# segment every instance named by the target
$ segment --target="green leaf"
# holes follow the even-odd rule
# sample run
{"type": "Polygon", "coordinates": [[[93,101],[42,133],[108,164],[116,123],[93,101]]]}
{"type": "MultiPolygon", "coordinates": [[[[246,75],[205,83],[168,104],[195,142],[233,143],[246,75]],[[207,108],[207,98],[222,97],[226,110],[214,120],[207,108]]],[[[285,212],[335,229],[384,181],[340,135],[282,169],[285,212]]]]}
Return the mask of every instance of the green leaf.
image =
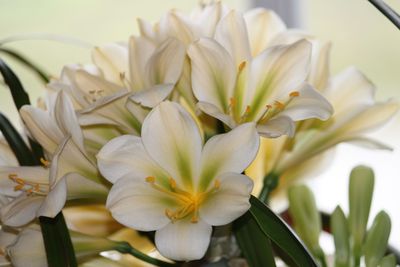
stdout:
{"type": "Polygon", "coordinates": [[[67,227],[66,226],[64,218],[61,211],[55,218],[39,217],[40,224],[46,250],[46,254],[49,267],[77,267],[77,264],[74,251],[67,227]]]}
{"type": "Polygon", "coordinates": [[[5,82],[8,86],[10,89],[16,108],[17,106],[18,111],[23,105],[30,104],[29,96],[28,95],[24,89],[20,81],[16,75],[14,73],[7,65],[4,61],[0,59],[0,71],[3,77],[5,82]]]}
{"type": "Polygon", "coordinates": [[[307,249],[289,227],[278,216],[259,200],[255,197],[251,195],[250,201],[251,205],[250,212],[264,234],[273,242],[278,246],[299,266],[316,267],[318,266],[313,258],[307,249]]]}
{"type": "Polygon", "coordinates": [[[4,115],[0,113],[0,130],[3,134],[3,135],[16,157],[20,165],[29,166],[37,165],[36,162],[29,148],[24,141],[18,132],[4,115]]]}
{"type": "MultiPolygon", "coordinates": [[[[13,100],[15,105],[18,110],[24,105],[29,105],[30,103],[29,97],[18,78],[14,73],[7,65],[4,61],[0,59],[0,71],[3,77],[5,82],[8,86],[11,92],[13,100]]],[[[41,147],[33,140],[29,139],[29,143],[31,148],[34,155],[34,160],[35,164],[40,164],[40,158],[43,158],[43,151],[41,147]]]]}
{"type": "Polygon", "coordinates": [[[17,52],[7,48],[1,47],[0,48],[0,52],[4,53],[18,61],[27,67],[35,72],[42,81],[46,84],[49,82],[49,75],[45,73],[42,69],[33,63],[24,56],[17,52]]]}
{"type": "Polygon", "coordinates": [[[380,262],[379,267],[396,267],[396,258],[394,254],[390,254],[382,258],[382,260],[380,262]]]}
{"type": "Polygon", "coordinates": [[[374,184],[374,174],[371,168],[364,166],[357,166],[351,171],[349,189],[349,227],[351,238],[352,250],[356,267],[360,261],[362,245],[364,240],[373,194],[374,184]]]}
{"type": "Polygon", "coordinates": [[[350,266],[350,248],[349,237],[348,226],[346,218],[344,213],[338,205],[332,214],[330,223],[334,240],[336,250],[335,253],[335,267],[346,267],[350,266]]]}
{"type": "Polygon", "coordinates": [[[377,267],[385,253],[387,248],[391,229],[391,221],[389,216],[386,212],[382,211],[375,217],[373,224],[368,232],[365,244],[365,262],[367,267],[377,267]]]}
{"type": "Polygon", "coordinates": [[[233,227],[236,239],[241,250],[244,256],[247,260],[250,267],[263,267],[261,266],[275,267],[275,261],[272,248],[271,242],[268,237],[264,235],[264,234],[257,223],[252,216],[248,211],[247,213],[234,222],[233,227]]]}

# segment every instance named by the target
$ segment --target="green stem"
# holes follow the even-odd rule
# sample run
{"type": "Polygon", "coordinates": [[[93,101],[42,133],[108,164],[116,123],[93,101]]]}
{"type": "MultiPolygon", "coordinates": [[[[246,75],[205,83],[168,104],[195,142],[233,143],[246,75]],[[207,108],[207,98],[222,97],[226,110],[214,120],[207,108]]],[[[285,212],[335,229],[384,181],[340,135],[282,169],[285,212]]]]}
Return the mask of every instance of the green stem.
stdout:
{"type": "Polygon", "coordinates": [[[259,198],[263,203],[267,204],[271,193],[278,185],[279,179],[279,175],[274,173],[268,173],[264,178],[263,183],[264,181],[263,187],[259,196],[259,198]]]}
{"type": "Polygon", "coordinates": [[[25,57],[20,54],[19,53],[9,49],[2,47],[0,47],[0,52],[2,52],[17,60],[18,61],[34,71],[39,77],[43,82],[47,84],[49,81],[49,75],[25,57]]]}
{"type": "Polygon", "coordinates": [[[129,254],[141,260],[151,264],[154,265],[162,267],[174,267],[179,266],[176,264],[167,262],[153,258],[147,255],[132,247],[129,243],[125,242],[119,242],[115,249],[119,252],[125,254],[129,254]]]}

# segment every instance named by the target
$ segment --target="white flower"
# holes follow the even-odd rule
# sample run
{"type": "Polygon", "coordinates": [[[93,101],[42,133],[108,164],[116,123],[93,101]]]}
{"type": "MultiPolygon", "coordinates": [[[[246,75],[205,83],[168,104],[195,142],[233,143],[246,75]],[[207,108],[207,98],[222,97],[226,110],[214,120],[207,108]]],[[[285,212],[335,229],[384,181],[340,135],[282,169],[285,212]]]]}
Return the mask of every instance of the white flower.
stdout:
{"type": "Polygon", "coordinates": [[[156,231],[156,246],[163,255],[174,260],[190,260],[202,258],[210,241],[212,225],[225,225],[243,214],[249,207],[249,195],[252,189],[252,182],[247,176],[240,174],[250,163],[255,156],[259,145],[259,139],[253,123],[244,124],[226,134],[213,137],[203,146],[200,132],[192,118],[180,105],[170,102],[163,102],[154,108],[143,123],[142,138],[127,135],[116,138],[107,143],[97,156],[100,171],[113,185],[107,201],[107,206],[111,211],[114,218],[124,225],[143,231],[156,231]]]}
{"type": "Polygon", "coordinates": [[[293,136],[295,128],[294,121],[316,118],[323,120],[327,120],[333,111],[329,102],[312,87],[306,83],[311,57],[311,43],[302,40],[290,45],[281,45],[268,48],[253,58],[245,22],[242,16],[235,11],[231,11],[218,23],[215,34],[214,39],[202,38],[189,47],[188,52],[192,66],[192,84],[195,95],[199,101],[198,106],[204,112],[220,120],[232,128],[240,124],[252,121],[257,123],[257,128],[260,134],[266,137],[277,137],[283,135],[293,136]]]}

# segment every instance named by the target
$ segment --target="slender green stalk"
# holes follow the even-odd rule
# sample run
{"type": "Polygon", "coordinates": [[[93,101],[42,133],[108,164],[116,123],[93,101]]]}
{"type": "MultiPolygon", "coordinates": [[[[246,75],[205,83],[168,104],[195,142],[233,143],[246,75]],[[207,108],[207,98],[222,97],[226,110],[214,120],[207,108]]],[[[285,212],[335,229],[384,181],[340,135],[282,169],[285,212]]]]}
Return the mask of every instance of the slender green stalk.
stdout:
{"type": "Polygon", "coordinates": [[[268,173],[264,178],[264,183],[263,187],[259,196],[259,201],[260,199],[263,203],[267,204],[271,193],[278,185],[279,179],[279,175],[278,175],[274,173],[268,173]]]}
{"type": "Polygon", "coordinates": [[[396,12],[387,4],[384,1],[380,0],[367,0],[373,5],[387,18],[399,29],[400,29],[400,15],[396,12]]]}
{"type": "Polygon", "coordinates": [[[35,64],[24,56],[17,52],[8,48],[0,47],[0,52],[1,52],[15,59],[27,67],[35,72],[38,76],[45,84],[49,82],[49,77],[50,75],[48,74],[35,64]]]}
{"type": "Polygon", "coordinates": [[[115,249],[119,252],[125,254],[129,254],[141,260],[154,265],[162,267],[175,267],[180,266],[175,263],[171,263],[156,259],[149,256],[132,247],[129,243],[125,242],[119,242],[115,249]]]}

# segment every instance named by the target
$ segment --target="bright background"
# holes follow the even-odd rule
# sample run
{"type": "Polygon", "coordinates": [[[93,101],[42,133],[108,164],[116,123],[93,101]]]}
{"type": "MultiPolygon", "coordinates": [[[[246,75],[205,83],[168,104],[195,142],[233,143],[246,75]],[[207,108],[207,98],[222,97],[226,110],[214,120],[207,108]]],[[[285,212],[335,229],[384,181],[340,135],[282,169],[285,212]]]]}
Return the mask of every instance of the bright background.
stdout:
{"type": "MultiPolygon", "coordinates": [[[[378,87],[377,98],[383,100],[391,97],[399,99],[400,95],[400,32],[390,22],[365,0],[303,0],[301,11],[303,12],[301,25],[305,29],[325,40],[333,41],[332,60],[332,72],[336,73],[350,65],[354,65],[363,71],[378,87]]],[[[136,18],[141,17],[151,21],[157,20],[167,9],[176,8],[186,11],[191,10],[198,1],[192,0],[151,0],[143,1],[121,0],[71,0],[67,1],[55,0],[0,0],[0,39],[19,34],[34,33],[49,33],[69,36],[93,44],[98,44],[115,41],[125,41],[130,34],[137,33],[136,18]]],[[[319,208],[331,212],[338,203],[347,210],[347,191],[348,175],[352,167],[360,163],[369,165],[374,168],[377,178],[372,213],[376,214],[379,210],[384,209],[391,215],[393,223],[391,242],[400,249],[400,210],[399,206],[400,196],[400,139],[400,121],[399,116],[381,130],[372,135],[396,148],[394,152],[371,151],[347,145],[339,145],[332,165],[319,177],[308,181],[316,194],[319,208]]],[[[53,75],[58,75],[63,65],[69,63],[86,63],[90,61],[89,49],[51,41],[34,41],[10,42],[5,46],[20,51],[53,75]]],[[[25,87],[29,92],[33,101],[41,94],[43,86],[36,77],[19,65],[5,57],[7,61],[20,77],[25,87]]],[[[18,118],[8,91],[0,83],[0,110],[18,124],[18,118]]],[[[251,4],[244,0],[224,0],[226,4],[244,10],[251,4]]],[[[400,10],[400,0],[389,0],[388,3],[400,10]]],[[[282,2],[291,0],[275,0],[282,2]]]]}

